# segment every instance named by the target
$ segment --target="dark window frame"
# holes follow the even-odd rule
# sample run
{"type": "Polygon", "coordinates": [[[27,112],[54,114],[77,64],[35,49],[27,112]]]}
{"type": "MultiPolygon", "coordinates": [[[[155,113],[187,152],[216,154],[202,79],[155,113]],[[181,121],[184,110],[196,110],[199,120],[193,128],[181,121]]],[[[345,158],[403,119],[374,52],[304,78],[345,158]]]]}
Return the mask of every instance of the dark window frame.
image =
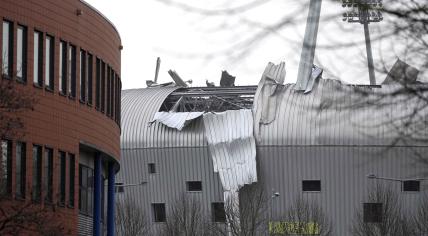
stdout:
{"type": "Polygon", "coordinates": [[[123,187],[124,183],[122,182],[116,182],[115,185],[115,193],[123,193],[124,191],[124,185],[123,187]]]}
{"type": "Polygon", "coordinates": [[[59,85],[60,83],[59,89],[59,93],[64,96],[66,96],[67,92],[68,80],[67,68],[68,62],[68,55],[67,57],[68,51],[68,45],[66,41],[60,40],[59,53],[59,70],[60,68],[59,75],[59,85]]]}
{"type": "Polygon", "coordinates": [[[406,180],[402,181],[402,191],[405,192],[420,192],[420,187],[421,181],[417,180],[406,180]]]}
{"type": "Polygon", "coordinates": [[[67,167],[66,160],[66,152],[62,151],[58,151],[59,166],[58,187],[58,197],[59,195],[58,204],[61,206],[65,206],[66,198],[66,165],[67,167]]]}
{"type": "Polygon", "coordinates": [[[68,203],[68,207],[73,208],[74,208],[75,204],[75,166],[76,159],[74,154],[72,153],[68,153],[69,171],[68,173],[69,175],[69,188],[68,192],[69,194],[68,203]]]}
{"type": "Polygon", "coordinates": [[[107,93],[106,98],[106,114],[109,118],[110,117],[111,111],[111,105],[110,101],[111,97],[111,73],[111,68],[108,64],[107,67],[107,71],[106,92],[107,93]]]}
{"type": "Polygon", "coordinates": [[[32,154],[32,191],[31,193],[33,202],[40,203],[42,198],[42,169],[43,147],[40,145],[33,144],[32,154]]]}
{"type": "Polygon", "coordinates": [[[93,101],[93,56],[90,52],[86,55],[88,56],[87,59],[87,103],[88,105],[92,105],[93,101]]]}
{"type": "Polygon", "coordinates": [[[100,106],[101,112],[105,113],[105,99],[106,95],[105,91],[106,79],[106,64],[105,62],[101,60],[101,94],[101,98],[100,100],[101,104],[100,106]]]}
{"type": "Polygon", "coordinates": [[[321,192],[322,189],[321,180],[302,180],[302,191],[305,192],[321,192]]]}
{"type": "Polygon", "coordinates": [[[166,222],[166,204],[164,203],[152,203],[152,209],[153,221],[156,223],[162,223],[166,222]]]}
{"type": "Polygon", "coordinates": [[[13,159],[12,150],[12,146],[13,144],[11,140],[4,139],[2,140],[1,141],[1,147],[0,145],[1,153],[1,164],[0,168],[2,169],[0,174],[2,174],[3,175],[1,179],[3,182],[0,183],[2,188],[5,187],[5,188],[0,190],[0,196],[10,196],[12,191],[12,157],[13,159]]]}
{"type": "Polygon", "coordinates": [[[54,91],[55,81],[54,82],[54,78],[55,69],[54,71],[55,65],[55,37],[51,35],[47,34],[46,33],[45,42],[45,68],[45,89],[48,91],[54,91]],[[48,38],[50,42],[49,45],[49,55],[47,55],[47,51],[46,53],[48,42],[48,38]],[[47,71],[49,71],[49,76],[47,75],[47,71]],[[50,83],[46,83],[48,81],[50,83]]]}
{"type": "Polygon", "coordinates": [[[156,164],[154,163],[148,163],[148,173],[151,174],[155,174],[156,172],[156,164]]]}
{"type": "Polygon", "coordinates": [[[203,190],[202,181],[186,181],[186,188],[188,192],[202,192],[203,190]]]}
{"type": "Polygon", "coordinates": [[[33,84],[37,87],[42,87],[43,85],[43,52],[44,52],[43,48],[44,42],[43,35],[42,31],[34,30],[33,37],[33,47],[34,45],[33,51],[33,84]],[[37,39],[39,44],[35,45],[35,44],[36,34],[38,35],[37,39]],[[37,45],[37,55],[35,50],[37,45]],[[34,69],[37,68],[37,74],[35,70],[34,69]],[[37,57],[37,62],[36,60],[37,57]]]}
{"type": "Polygon", "coordinates": [[[100,60],[97,56],[96,61],[96,83],[95,100],[95,108],[98,110],[100,110],[101,106],[101,69],[101,58],[100,60]]]}
{"type": "MultiPolygon", "coordinates": [[[[12,78],[13,74],[14,49],[14,25],[13,21],[8,21],[10,20],[3,19],[2,23],[2,27],[5,22],[7,24],[9,25],[8,31],[9,29],[8,36],[8,60],[6,63],[7,65],[7,69],[6,74],[3,70],[3,65],[5,65],[5,63],[3,60],[3,56],[4,52],[3,51],[3,46],[2,49],[2,63],[1,67],[3,76],[4,78],[8,79],[12,78]]],[[[3,26],[2,28],[2,40],[3,38],[3,34],[4,28],[3,26]]]]}
{"type": "Polygon", "coordinates": [[[19,24],[18,24],[16,33],[17,35],[16,48],[17,52],[16,71],[16,78],[18,82],[25,83],[27,82],[27,71],[28,53],[28,49],[27,51],[28,45],[28,30],[27,26],[19,24]],[[18,56],[18,49],[19,45],[18,38],[18,34],[19,30],[22,30],[22,54],[18,56]],[[18,68],[18,60],[20,56],[22,61],[21,68],[18,68]],[[21,76],[19,76],[19,69],[21,69],[20,74],[21,72],[21,76]]]}
{"type": "Polygon", "coordinates": [[[226,221],[226,217],[224,205],[224,202],[212,202],[211,205],[212,217],[212,221],[218,223],[225,223],[226,221]]]}
{"type": "Polygon", "coordinates": [[[81,164],[79,164],[79,197],[78,201],[79,213],[85,215],[92,216],[93,198],[94,189],[93,182],[94,170],[91,168],[85,165],[81,164]]]}
{"type": "Polygon", "coordinates": [[[44,150],[44,187],[45,195],[44,199],[45,203],[52,203],[53,201],[53,170],[54,172],[53,163],[53,155],[54,157],[53,149],[49,147],[45,147],[44,150]]]}
{"type": "Polygon", "coordinates": [[[76,97],[76,84],[77,76],[76,72],[77,68],[76,55],[77,51],[76,50],[76,46],[72,44],[69,44],[68,51],[69,49],[69,59],[68,57],[69,63],[69,70],[70,70],[68,75],[69,77],[69,88],[68,95],[70,99],[75,99],[76,97]]]}
{"type": "Polygon", "coordinates": [[[19,142],[19,140],[16,144],[16,151],[15,149],[16,155],[15,154],[16,162],[16,166],[15,171],[16,179],[16,190],[15,197],[18,199],[25,199],[26,197],[26,159],[27,161],[26,154],[26,143],[24,142],[19,142]]]}
{"type": "Polygon", "coordinates": [[[366,223],[380,223],[382,222],[383,204],[381,203],[363,203],[363,222],[366,223]]]}
{"type": "Polygon", "coordinates": [[[87,70],[87,54],[85,50],[81,49],[80,50],[80,80],[79,82],[80,94],[79,98],[82,103],[85,103],[86,101],[86,92],[87,70]]]}

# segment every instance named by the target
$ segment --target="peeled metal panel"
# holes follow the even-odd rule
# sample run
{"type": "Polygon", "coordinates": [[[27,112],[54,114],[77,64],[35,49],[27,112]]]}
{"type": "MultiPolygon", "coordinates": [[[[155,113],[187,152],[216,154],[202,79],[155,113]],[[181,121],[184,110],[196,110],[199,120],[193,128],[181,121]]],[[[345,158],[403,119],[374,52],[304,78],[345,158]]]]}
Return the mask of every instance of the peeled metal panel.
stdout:
{"type": "Polygon", "coordinates": [[[249,184],[257,181],[256,158],[255,141],[253,135],[253,118],[251,110],[245,109],[216,113],[206,113],[203,118],[205,127],[208,145],[213,162],[215,172],[218,172],[225,191],[236,191],[245,184],[249,184]]]}
{"type": "Polygon", "coordinates": [[[204,112],[156,112],[152,122],[151,123],[157,121],[171,128],[174,128],[180,131],[189,123],[193,120],[203,115],[204,112]]]}

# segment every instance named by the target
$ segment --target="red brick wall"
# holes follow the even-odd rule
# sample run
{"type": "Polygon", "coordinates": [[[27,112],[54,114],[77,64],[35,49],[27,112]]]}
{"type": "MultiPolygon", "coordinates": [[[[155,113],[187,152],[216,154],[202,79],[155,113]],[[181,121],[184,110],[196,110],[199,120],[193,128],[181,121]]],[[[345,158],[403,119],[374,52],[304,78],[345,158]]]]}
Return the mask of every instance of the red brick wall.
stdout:
{"type": "MultiPolygon", "coordinates": [[[[16,44],[16,28],[18,23],[27,26],[28,39],[27,54],[27,81],[25,85],[19,84],[15,85],[25,87],[28,91],[35,94],[37,101],[34,111],[29,111],[22,115],[25,126],[25,136],[19,139],[27,143],[27,192],[26,200],[31,199],[32,144],[46,145],[54,149],[54,202],[57,198],[58,190],[58,150],[69,152],[76,155],[75,186],[75,207],[59,209],[64,213],[63,221],[72,232],[76,235],[78,206],[78,166],[79,142],[83,141],[94,145],[119,160],[120,153],[120,127],[113,119],[95,109],[95,58],[98,57],[108,64],[120,77],[120,51],[121,43],[120,36],[111,24],[97,12],[78,0],[2,0],[0,6],[0,17],[14,23],[14,39],[16,44]],[[35,29],[44,33],[54,36],[55,40],[54,71],[54,91],[52,92],[33,86],[33,37],[35,29]],[[77,55],[76,88],[76,99],[71,99],[59,94],[59,40],[66,41],[76,46],[77,55]],[[80,102],[79,97],[80,59],[79,54],[80,48],[93,54],[93,105],[89,106],[80,102]],[[82,10],[81,16],[76,14],[76,10],[82,10]]],[[[12,178],[13,194],[15,191],[15,173],[12,178]]],[[[14,47],[14,60],[16,65],[16,47],[14,47]]],[[[2,24],[0,24],[0,32],[2,32],[2,24]]],[[[69,181],[67,180],[67,194],[69,181]]],[[[16,143],[14,142],[14,154],[16,143]]]]}

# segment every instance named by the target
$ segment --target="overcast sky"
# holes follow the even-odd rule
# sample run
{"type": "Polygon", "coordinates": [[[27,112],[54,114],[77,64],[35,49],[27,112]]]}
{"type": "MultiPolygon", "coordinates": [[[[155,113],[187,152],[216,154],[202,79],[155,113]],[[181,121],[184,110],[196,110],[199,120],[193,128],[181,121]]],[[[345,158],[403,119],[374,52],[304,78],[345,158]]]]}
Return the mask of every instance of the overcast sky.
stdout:
{"type": "MultiPolygon", "coordinates": [[[[136,1],[132,0],[86,0],[112,21],[120,33],[123,45],[122,56],[122,81],[124,89],[146,87],[145,81],[154,79],[156,57],[161,57],[161,63],[159,79],[159,83],[172,81],[167,73],[168,69],[173,69],[185,80],[193,80],[193,86],[205,86],[205,79],[218,84],[222,69],[237,77],[236,84],[241,85],[257,84],[267,63],[285,61],[287,71],[286,82],[295,82],[297,75],[297,70],[306,19],[307,11],[302,10],[295,12],[302,0],[271,0],[257,8],[237,16],[221,15],[207,16],[202,14],[186,12],[182,9],[164,4],[155,0],[136,1]],[[284,28],[274,33],[259,43],[251,46],[253,50],[244,56],[232,59],[228,57],[239,51],[239,47],[233,48],[225,53],[224,50],[234,45],[245,35],[257,31],[257,24],[252,24],[247,22],[254,22],[266,25],[271,25],[289,13],[298,20],[299,24],[284,28]]],[[[367,68],[365,66],[365,50],[363,25],[343,22],[341,16],[343,9],[340,4],[334,4],[324,1],[322,6],[321,21],[318,37],[318,45],[330,45],[335,42],[349,42],[354,45],[350,48],[339,49],[325,48],[317,48],[315,63],[322,65],[326,72],[323,78],[337,76],[342,80],[351,83],[369,83],[367,68]]],[[[202,1],[190,0],[181,2],[204,9],[221,9],[228,6],[236,6],[245,1],[206,0],[202,1]]],[[[373,52],[375,61],[379,59],[380,52],[388,47],[385,42],[373,42],[373,52]]],[[[384,80],[384,75],[377,74],[377,82],[384,80]]],[[[376,27],[382,27],[382,23],[371,24],[372,29],[376,27]]],[[[391,65],[396,60],[392,60],[386,64],[391,65]]]]}

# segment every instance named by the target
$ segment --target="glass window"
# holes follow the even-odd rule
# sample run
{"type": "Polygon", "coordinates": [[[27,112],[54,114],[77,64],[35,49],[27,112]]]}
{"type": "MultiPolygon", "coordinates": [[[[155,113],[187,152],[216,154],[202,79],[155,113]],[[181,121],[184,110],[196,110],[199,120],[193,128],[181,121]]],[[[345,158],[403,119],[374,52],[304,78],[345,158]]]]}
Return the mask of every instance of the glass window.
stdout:
{"type": "Polygon", "coordinates": [[[16,73],[18,80],[25,81],[26,81],[27,75],[27,30],[26,26],[18,25],[17,32],[17,43],[16,47],[17,53],[17,62],[16,73]]]}
{"type": "Polygon", "coordinates": [[[42,81],[43,71],[43,36],[42,32],[34,31],[34,42],[33,69],[33,83],[39,86],[42,86],[43,80],[42,81]]]}
{"type": "Polygon", "coordinates": [[[149,163],[148,166],[148,170],[150,174],[152,174],[156,173],[156,168],[155,163],[149,163]]]}
{"type": "Polygon", "coordinates": [[[105,110],[105,94],[106,72],[106,65],[102,60],[101,62],[101,107],[100,107],[102,112],[106,111],[105,110]]]}
{"type": "Polygon", "coordinates": [[[165,203],[153,203],[152,205],[152,209],[154,222],[166,222],[166,216],[165,203]]]}
{"type": "Polygon", "coordinates": [[[226,218],[224,206],[224,203],[222,202],[215,202],[213,203],[212,204],[212,218],[213,222],[225,222],[226,218]]]}
{"type": "Polygon", "coordinates": [[[42,173],[42,147],[34,144],[33,149],[33,163],[32,184],[32,200],[36,202],[40,202],[41,198],[41,187],[42,177],[41,179],[42,173]]]}
{"type": "Polygon", "coordinates": [[[402,190],[404,191],[415,192],[419,192],[420,190],[420,181],[416,180],[407,180],[402,182],[402,190]]]}
{"type": "Polygon", "coordinates": [[[12,142],[8,140],[1,140],[1,148],[0,179],[0,197],[5,195],[9,195],[11,193],[12,181],[12,175],[11,177],[12,169],[12,142]]]}
{"type": "Polygon", "coordinates": [[[87,64],[86,59],[86,53],[84,50],[80,50],[80,84],[80,100],[84,102],[85,100],[86,102],[86,88],[87,72],[86,68],[87,64]]]}
{"type": "Polygon", "coordinates": [[[110,116],[111,110],[111,105],[110,101],[111,95],[111,67],[109,66],[107,66],[107,95],[106,99],[107,104],[106,108],[107,112],[106,111],[107,116],[110,116]]]}
{"type": "Polygon", "coordinates": [[[92,215],[93,197],[93,169],[81,164],[79,164],[79,212],[83,214],[90,215],[92,215]]]}
{"type": "Polygon", "coordinates": [[[19,198],[24,199],[25,197],[26,181],[26,144],[22,142],[17,142],[16,147],[16,171],[15,169],[16,175],[16,197],[19,198]]]}
{"type": "Polygon", "coordinates": [[[96,102],[95,106],[98,110],[100,107],[100,102],[101,84],[101,62],[99,58],[96,58],[96,89],[95,98],[96,102]]]}
{"type": "Polygon", "coordinates": [[[321,181],[319,180],[303,180],[302,183],[302,190],[304,191],[313,192],[317,192],[321,191],[321,181]]]}
{"type": "Polygon", "coordinates": [[[59,48],[60,46],[59,51],[60,55],[59,56],[59,76],[60,74],[59,83],[59,87],[60,93],[64,95],[67,94],[67,43],[63,41],[60,41],[59,48]]]}
{"type": "Polygon", "coordinates": [[[200,181],[187,181],[187,191],[202,191],[202,182],[200,181]]]}
{"type": "Polygon", "coordinates": [[[58,186],[59,192],[59,204],[63,206],[65,205],[66,179],[66,153],[61,151],[59,151],[59,166],[60,164],[59,173],[59,188],[58,186]]]}
{"type": "Polygon", "coordinates": [[[112,68],[111,72],[110,87],[110,96],[109,100],[110,108],[110,117],[114,118],[113,117],[114,111],[114,96],[115,98],[114,91],[114,79],[115,73],[114,75],[114,71],[112,68]]]}
{"type": "Polygon", "coordinates": [[[75,191],[75,158],[74,154],[69,154],[69,201],[68,205],[71,207],[74,207],[74,203],[75,197],[74,199],[75,191]]]}
{"type": "Polygon", "coordinates": [[[68,84],[69,92],[68,90],[70,98],[75,98],[76,96],[76,48],[74,45],[70,45],[69,47],[68,56],[68,67],[69,69],[68,74],[68,78],[69,86],[68,84]]]}
{"type": "Polygon", "coordinates": [[[49,148],[45,148],[44,165],[44,180],[45,198],[45,202],[52,203],[53,187],[53,149],[49,148]]]}
{"type": "Polygon", "coordinates": [[[52,36],[46,35],[45,48],[45,84],[48,89],[53,91],[54,89],[54,39],[52,36]]]}
{"type": "Polygon", "coordinates": [[[93,81],[93,59],[92,55],[88,53],[87,64],[87,93],[88,99],[87,97],[88,103],[88,104],[92,105],[93,97],[92,99],[93,81]]]}
{"type": "Polygon", "coordinates": [[[8,77],[12,76],[13,55],[13,23],[8,21],[3,21],[2,43],[2,74],[8,77]]]}
{"type": "Polygon", "coordinates": [[[124,186],[122,185],[125,185],[121,182],[116,182],[115,187],[115,192],[118,193],[123,193],[124,191],[124,186]]]}
{"type": "Polygon", "coordinates": [[[363,213],[363,219],[365,223],[381,223],[382,221],[382,203],[363,203],[364,212],[363,213]]]}

